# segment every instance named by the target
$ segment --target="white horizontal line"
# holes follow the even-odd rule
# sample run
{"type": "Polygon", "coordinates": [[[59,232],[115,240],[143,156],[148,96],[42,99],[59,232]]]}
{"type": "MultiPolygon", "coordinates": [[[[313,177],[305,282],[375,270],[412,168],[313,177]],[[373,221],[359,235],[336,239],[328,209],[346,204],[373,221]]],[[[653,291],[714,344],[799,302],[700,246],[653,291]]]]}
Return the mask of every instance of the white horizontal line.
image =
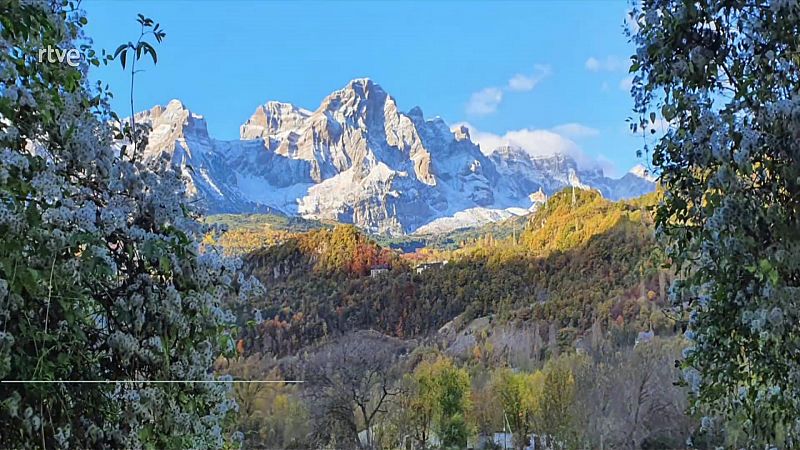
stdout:
{"type": "Polygon", "coordinates": [[[299,384],[305,382],[298,380],[287,380],[283,381],[275,380],[0,380],[0,384],[4,383],[9,384],[31,384],[53,383],[76,384],[169,384],[181,384],[204,383],[263,383],[286,384],[299,384]]]}

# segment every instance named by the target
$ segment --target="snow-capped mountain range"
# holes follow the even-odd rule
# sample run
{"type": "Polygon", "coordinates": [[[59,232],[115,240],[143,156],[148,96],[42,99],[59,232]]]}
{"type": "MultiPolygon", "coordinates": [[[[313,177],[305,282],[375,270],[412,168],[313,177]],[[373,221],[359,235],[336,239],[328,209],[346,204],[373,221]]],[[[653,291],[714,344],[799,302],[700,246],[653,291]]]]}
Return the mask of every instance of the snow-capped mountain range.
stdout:
{"type": "Polygon", "coordinates": [[[189,192],[211,213],[275,212],[290,215],[352,223],[372,233],[397,234],[440,231],[479,224],[525,213],[565,186],[597,190],[612,200],[638,196],[654,190],[654,181],[641,166],[619,179],[608,178],[599,170],[581,170],[572,158],[559,154],[547,157],[533,156],[517,146],[503,146],[487,155],[472,141],[466,127],[451,128],[440,118],[426,119],[419,107],[401,113],[394,99],[370,79],[357,79],[325,98],[314,112],[285,103],[269,102],[259,107],[240,128],[240,140],[227,141],[210,138],[205,120],[177,100],[135,115],[138,122],[150,123],[152,130],[144,153],[146,161],[170,161],[184,170],[189,192]]]}

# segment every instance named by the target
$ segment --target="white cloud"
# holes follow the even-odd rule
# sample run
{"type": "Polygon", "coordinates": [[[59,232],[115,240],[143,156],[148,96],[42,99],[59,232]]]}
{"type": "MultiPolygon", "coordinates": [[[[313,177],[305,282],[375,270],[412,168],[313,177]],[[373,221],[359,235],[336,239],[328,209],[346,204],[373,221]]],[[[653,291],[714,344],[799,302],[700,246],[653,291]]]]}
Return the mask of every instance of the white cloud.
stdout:
{"type": "Polygon", "coordinates": [[[515,74],[508,82],[508,90],[512,91],[521,92],[530,91],[546,77],[552,73],[552,68],[548,65],[536,65],[533,75],[515,74]]]}
{"type": "Polygon", "coordinates": [[[626,65],[624,60],[615,56],[608,56],[603,59],[599,59],[593,56],[587,59],[585,63],[585,68],[592,72],[599,72],[603,71],[612,72],[624,69],[626,65]]]}
{"type": "Polygon", "coordinates": [[[606,172],[611,172],[615,170],[608,160],[593,158],[585,154],[579,145],[567,136],[555,131],[557,127],[553,129],[530,129],[526,128],[507,131],[502,135],[481,131],[466,122],[453,124],[453,128],[464,126],[469,129],[472,141],[477,143],[484,154],[489,155],[500,146],[509,145],[518,146],[533,156],[548,156],[559,153],[568,155],[573,158],[581,169],[601,168],[606,172]]]}
{"type": "Polygon", "coordinates": [[[533,74],[527,75],[518,73],[511,77],[505,87],[487,87],[471,94],[470,98],[466,105],[466,113],[470,115],[477,116],[487,115],[495,112],[502,101],[505,93],[514,92],[523,92],[530,91],[536,87],[541,81],[552,73],[552,68],[548,65],[535,65],[533,74]]]}
{"type": "Polygon", "coordinates": [[[631,89],[633,84],[633,76],[629,76],[624,78],[619,82],[619,89],[628,92],[630,92],[631,89]]]}
{"type": "Polygon", "coordinates": [[[605,154],[600,154],[595,157],[595,167],[601,168],[605,176],[616,178],[620,177],[619,171],[615,163],[609,158],[605,154]]]}
{"type": "Polygon", "coordinates": [[[488,87],[472,94],[466,108],[466,113],[473,115],[486,115],[495,112],[498,106],[501,102],[503,98],[503,92],[501,89],[494,87],[488,87]]]}
{"type": "Polygon", "coordinates": [[[467,127],[470,132],[471,140],[478,144],[484,154],[489,155],[500,146],[509,145],[515,145],[524,149],[534,156],[551,155],[557,153],[563,153],[570,154],[578,150],[578,145],[571,140],[553,131],[544,129],[531,129],[525,128],[517,130],[511,130],[502,135],[479,130],[466,121],[452,125],[454,129],[461,126],[467,127]]]}
{"type": "Polygon", "coordinates": [[[503,137],[508,143],[517,145],[521,147],[531,154],[536,156],[549,155],[560,153],[574,155],[580,152],[578,145],[570,139],[550,130],[542,129],[532,129],[525,128],[506,132],[503,137]]]}
{"type": "Polygon", "coordinates": [[[570,137],[575,139],[589,137],[593,137],[599,135],[599,130],[579,123],[566,123],[552,128],[553,131],[564,136],[570,137]]]}
{"type": "Polygon", "coordinates": [[[508,88],[512,91],[530,91],[535,87],[539,80],[533,77],[520,74],[515,74],[508,82],[508,88]]]}
{"type": "Polygon", "coordinates": [[[594,57],[590,57],[585,63],[585,66],[587,70],[595,72],[600,70],[600,61],[598,60],[594,57]]]}

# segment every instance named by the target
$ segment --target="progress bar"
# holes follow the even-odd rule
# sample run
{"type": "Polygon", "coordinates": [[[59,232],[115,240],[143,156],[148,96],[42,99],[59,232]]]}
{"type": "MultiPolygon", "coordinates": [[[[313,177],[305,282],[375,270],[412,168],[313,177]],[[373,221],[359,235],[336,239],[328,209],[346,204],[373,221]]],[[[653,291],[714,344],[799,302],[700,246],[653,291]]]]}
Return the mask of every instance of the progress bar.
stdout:
{"type": "Polygon", "coordinates": [[[220,383],[241,383],[250,384],[254,383],[263,384],[301,384],[305,381],[297,380],[287,380],[283,381],[275,380],[0,380],[0,384],[52,384],[56,383],[63,384],[197,384],[220,383]]]}

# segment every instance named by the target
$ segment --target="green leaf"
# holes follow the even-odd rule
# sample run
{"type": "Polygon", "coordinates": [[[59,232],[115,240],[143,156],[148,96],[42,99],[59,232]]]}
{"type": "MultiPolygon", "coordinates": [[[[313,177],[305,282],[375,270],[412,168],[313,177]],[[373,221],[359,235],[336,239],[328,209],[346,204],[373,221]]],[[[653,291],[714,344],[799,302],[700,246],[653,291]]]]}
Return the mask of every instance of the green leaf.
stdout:
{"type": "Polygon", "coordinates": [[[669,121],[673,119],[674,117],[672,108],[665,104],[665,105],[662,106],[661,113],[665,120],[669,121]]]}
{"type": "Polygon", "coordinates": [[[116,49],[112,58],[115,58],[123,51],[128,47],[128,44],[122,44],[116,49]]]}
{"type": "Polygon", "coordinates": [[[770,271],[768,276],[770,281],[773,285],[777,284],[779,280],[779,276],[778,271],[774,268],[770,271]]]}
{"type": "Polygon", "coordinates": [[[155,49],[148,43],[146,42],[142,42],[142,46],[144,49],[145,53],[149,53],[151,56],[154,64],[157,64],[157,57],[155,49]]]}
{"type": "Polygon", "coordinates": [[[170,268],[170,261],[168,256],[164,255],[162,255],[159,259],[159,267],[162,272],[168,272],[170,268]]]}

